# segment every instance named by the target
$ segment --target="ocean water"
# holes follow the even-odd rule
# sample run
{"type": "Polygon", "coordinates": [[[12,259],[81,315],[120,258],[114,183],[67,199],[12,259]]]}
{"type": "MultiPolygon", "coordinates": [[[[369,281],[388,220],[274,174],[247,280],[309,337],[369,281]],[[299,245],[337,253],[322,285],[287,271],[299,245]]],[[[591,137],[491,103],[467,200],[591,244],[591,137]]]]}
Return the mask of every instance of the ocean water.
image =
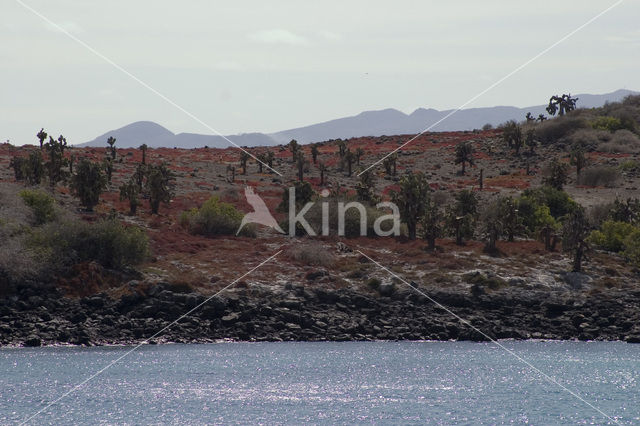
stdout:
{"type": "MultiPolygon", "coordinates": [[[[502,349],[491,343],[450,342],[346,342],[342,343],[225,343],[201,345],[144,346],[31,420],[29,424],[295,424],[305,423],[326,424],[616,424],[601,413],[543,377],[502,349]]],[[[505,341],[505,346],[621,424],[640,424],[640,345],[605,342],[563,342],[505,341]]],[[[52,347],[48,348],[6,348],[0,350],[0,424],[20,423],[127,351],[127,347],[99,347],[95,348],[52,347]]]]}

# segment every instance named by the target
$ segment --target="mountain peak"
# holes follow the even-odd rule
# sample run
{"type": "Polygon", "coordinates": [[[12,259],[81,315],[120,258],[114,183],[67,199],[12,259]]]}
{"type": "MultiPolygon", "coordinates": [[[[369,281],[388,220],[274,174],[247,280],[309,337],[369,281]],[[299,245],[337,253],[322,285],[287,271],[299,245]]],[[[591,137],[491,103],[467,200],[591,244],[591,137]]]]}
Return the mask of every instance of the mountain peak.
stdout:
{"type": "Polygon", "coordinates": [[[145,144],[151,146],[155,146],[175,136],[174,133],[157,123],[150,121],[137,121],[124,126],[118,129],[107,132],[84,144],[81,146],[105,146],[106,142],[109,137],[115,137],[117,142],[117,146],[122,147],[136,147],[145,144]]]}
{"type": "MultiPolygon", "coordinates": [[[[402,134],[416,134],[428,128],[433,131],[460,131],[480,128],[487,123],[496,126],[509,120],[522,121],[528,111],[535,116],[545,112],[546,104],[522,108],[507,106],[484,107],[464,109],[452,114],[450,110],[441,111],[431,108],[418,108],[408,115],[394,108],[362,112],[354,116],[340,118],[307,126],[282,131],[270,134],[256,133],[245,133],[227,136],[205,135],[190,133],[175,134],[157,123],[149,121],[139,121],[106,133],[83,145],[94,146],[105,146],[107,138],[111,136],[117,138],[117,147],[136,147],[144,143],[151,147],[170,147],[193,148],[206,146],[224,148],[232,146],[229,140],[240,146],[265,146],[288,143],[291,139],[295,139],[300,143],[308,143],[340,138],[402,134]]],[[[589,108],[602,106],[607,102],[621,101],[624,97],[640,93],[625,89],[620,89],[610,93],[597,95],[587,94],[574,95],[579,98],[578,107],[589,108]]]]}

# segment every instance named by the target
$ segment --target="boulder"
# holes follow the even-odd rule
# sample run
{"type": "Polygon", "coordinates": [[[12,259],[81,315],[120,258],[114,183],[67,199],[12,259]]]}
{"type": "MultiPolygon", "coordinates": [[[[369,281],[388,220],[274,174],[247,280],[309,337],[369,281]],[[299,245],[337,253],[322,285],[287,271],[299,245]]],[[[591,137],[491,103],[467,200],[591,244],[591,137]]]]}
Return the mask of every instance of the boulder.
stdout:
{"type": "Polygon", "coordinates": [[[223,316],[221,319],[223,324],[226,325],[230,325],[238,321],[240,317],[240,315],[239,314],[234,312],[228,315],[223,316]]]}
{"type": "Polygon", "coordinates": [[[382,296],[386,296],[386,297],[390,296],[395,292],[396,288],[394,283],[388,282],[383,282],[385,283],[381,283],[378,289],[379,294],[382,296]]]}
{"type": "Polygon", "coordinates": [[[311,271],[306,274],[305,278],[310,281],[314,281],[329,274],[325,271],[321,270],[316,270],[318,271],[311,271]]]}
{"type": "Polygon", "coordinates": [[[42,343],[40,338],[36,336],[32,335],[31,334],[24,342],[24,346],[27,347],[40,347],[42,343]]]}
{"type": "Polygon", "coordinates": [[[569,272],[564,274],[563,279],[568,284],[571,289],[576,290],[582,290],[592,281],[591,277],[585,274],[578,272],[569,272]]]}

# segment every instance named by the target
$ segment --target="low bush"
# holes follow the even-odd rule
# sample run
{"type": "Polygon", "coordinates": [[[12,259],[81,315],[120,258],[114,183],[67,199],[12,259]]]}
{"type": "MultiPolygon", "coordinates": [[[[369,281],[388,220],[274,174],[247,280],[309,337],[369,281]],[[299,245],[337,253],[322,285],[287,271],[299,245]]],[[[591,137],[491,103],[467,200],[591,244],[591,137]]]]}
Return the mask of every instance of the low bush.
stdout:
{"type": "Polygon", "coordinates": [[[24,244],[25,235],[30,229],[30,224],[35,221],[33,211],[23,201],[19,195],[19,186],[7,183],[0,183],[0,295],[8,293],[14,284],[25,281],[41,273],[41,261],[24,244]]]}
{"type": "Polygon", "coordinates": [[[42,275],[41,260],[25,247],[23,240],[19,235],[8,239],[4,239],[0,247],[0,297],[11,292],[14,284],[21,283],[42,275]]]}
{"type": "Polygon", "coordinates": [[[593,128],[599,130],[604,130],[612,132],[625,128],[622,122],[619,118],[608,116],[601,116],[598,117],[590,123],[593,128]]]}
{"type": "Polygon", "coordinates": [[[640,267],[640,228],[636,228],[624,239],[624,248],[623,255],[633,264],[638,267],[640,267]]]}
{"type": "Polygon", "coordinates": [[[611,141],[613,136],[610,132],[601,130],[596,130],[592,128],[584,128],[578,130],[570,135],[567,140],[573,146],[590,152],[600,150],[602,145],[611,141]]]}
{"type": "Polygon", "coordinates": [[[488,288],[493,290],[497,290],[504,287],[508,286],[508,284],[505,280],[500,277],[496,275],[492,275],[488,276],[478,271],[474,271],[463,275],[462,277],[467,283],[471,284],[480,285],[488,288]]]}
{"type": "Polygon", "coordinates": [[[7,183],[0,183],[0,242],[5,240],[9,235],[5,233],[10,229],[16,229],[29,223],[34,221],[33,210],[26,205],[19,195],[21,188],[19,185],[7,183]]]}
{"type": "Polygon", "coordinates": [[[637,170],[640,169],[640,163],[636,160],[626,160],[620,164],[620,170],[624,172],[632,172],[637,170]]]}
{"type": "Polygon", "coordinates": [[[27,206],[30,207],[34,215],[35,221],[37,225],[40,225],[54,220],[56,216],[55,207],[55,201],[52,196],[40,190],[22,190],[19,194],[22,199],[27,206]]]}
{"type": "Polygon", "coordinates": [[[623,128],[633,131],[636,131],[637,125],[640,121],[640,107],[638,107],[638,101],[640,100],[640,96],[629,96],[621,102],[616,102],[608,103],[594,110],[600,115],[608,117],[612,117],[618,120],[623,128]]]}
{"type": "Polygon", "coordinates": [[[586,169],[581,172],[578,183],[581,185],[596,187],[596,186],[615,187],[620,178],[620,173],[618,169],[606,166],[595,166],[586,169]]]}
{"type": "Polygon", "coordinates": [[[640,151],[640,138],[634,133],[628,130],[624,129],[623,130],[619,130],[612,134],[609,140],[603,140],[597,147],[597,151],[616,153],[635,153],[640,151]]]}
{"type": "Polygon", "coordinates": [[[583,118],[570,114],[562,117],[558,117],[539,124],[536,128],[535,133],[536,139],[540,141],[543,144],[551,144],[557,142],[578,130],[589,126],[587,121],[583,118]]]}
{"type": "MultiPolygon", "coordinates": [[[[244,215],[229,203],[221,202],[218,196],[213,196],[203,204],[200,208],[196,208],[183,212],[179,219],[179,223],[191,233],[207,236],[224,235],[235,235],[239,228],[244,215]]],[[[255,236],[255,228],[251,225],[247,225],[241,230],[241,234],[247,236],[255,236]]]]}
{"type": "Polygon", "coordinates": [[[53,198],[41,191],[18,191],[17,185],[0,184],[0,295],[15,291],[15,285],[25,282],[50,283],[56,275],[67,275],[73,265],[83,262],[97,262],[109,269],[125,269],[143,262],[148,254],[148,240],[144,231],[136,227],[125,226],[114,219],[100,221],[93,224],[79,220],[55,206],[53,198]]]}
{"type": "Polygon", "coordinates": [[[624,222],[619,222],[610,220],[603,223],[599,230],[592,231],[588,238],[588,242],[601,249],[617,253],[621,253],[629,262],[640,268],[640,227],[624,222]]]}
{"type": "Polygon", "coordinates": [[[612,221],[604,221],[599,231],[598,230],[592,231],[588,239],[590,243],[604,250],[615,252],[622,252],[625,248],[625,241],[628,236],[639,229],[628,223],[612,221]]]}
{"type": "Polygon", "coordinates": [[[69,266],[77,263],[95,261],[107,268],[120,269],[141,263],[148,257],[148,239],[144,231],[137,227],[125,226],[118,221],[111,219],[91,224],[81,221],[65,220],[46,224],[41,227],[33,229],[27,239],[27,244],[29,248],[48,263],[50,269],[56,272],[63,270],[69,266]]]}
{"type": "Polygon", "coordinates": [[[611,219],[611,215],[613,207],[613,203],[602,203],[593,206],[588,209],[588,216],[589,222],[595,226],[599,227],[606,221],[611,219]]]}

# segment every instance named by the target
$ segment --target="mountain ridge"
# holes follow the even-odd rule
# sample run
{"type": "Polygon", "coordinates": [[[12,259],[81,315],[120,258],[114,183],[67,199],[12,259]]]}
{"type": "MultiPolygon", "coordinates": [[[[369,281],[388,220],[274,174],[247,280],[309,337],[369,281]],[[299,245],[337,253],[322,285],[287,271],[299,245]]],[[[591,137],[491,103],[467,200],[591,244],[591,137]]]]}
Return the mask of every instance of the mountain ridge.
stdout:
{"type": "MultiPolygon", "coordinates": [[[[455,109],[440,110],[420,107],[408,114],[393,108],[360,112],[359,114],[272,133],[251,132],[225,136],[200,134],[187,132],[175,133],[157,123],[150,121],[138,121],[108,132],[77,146],[105,146],[108,136],[116,137],[118,147],[126,148],[137,147],[144,143],[153,148],[160,147],[171,147],[188,148],[207,147],[225,148],[233,145],[228,140],[239,146],[270,146],[288,143],[292,138],[303,144],[332,139],[365,136],[377,136],[397,134],[414,134],[422,132],[431,127],[430,131],[463,131],[481,127],[487,123],[496,126],[509,120],[523,120],[526,113],[530,112],[535,116],[545,112],[546,104],[521,108],[508,106],[481,107],[462,109],[449,116],[455,109]]],[[[613,92],[599,95],[587,94],[574,95],[578,98],[578,106],[582,108],[590,108],[602,106],[607,102],[621,101],[625,96],[640,93],[625,89],[620,89],[613,92]]]]}

